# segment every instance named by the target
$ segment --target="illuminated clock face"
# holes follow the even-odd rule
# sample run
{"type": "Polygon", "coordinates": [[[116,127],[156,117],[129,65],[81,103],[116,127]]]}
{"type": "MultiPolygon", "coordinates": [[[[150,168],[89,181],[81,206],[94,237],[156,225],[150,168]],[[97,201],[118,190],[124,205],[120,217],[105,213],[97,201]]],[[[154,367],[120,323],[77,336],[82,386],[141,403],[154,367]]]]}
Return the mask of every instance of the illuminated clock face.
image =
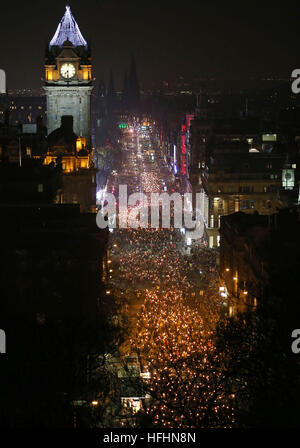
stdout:
{"type": "Polygon", "coordinates": [[[61,67],[60,71],[62,76],[69,79],[73,77],[75,74],[76,70],[74,65],[70,63],[64,63],[61,67]]]}

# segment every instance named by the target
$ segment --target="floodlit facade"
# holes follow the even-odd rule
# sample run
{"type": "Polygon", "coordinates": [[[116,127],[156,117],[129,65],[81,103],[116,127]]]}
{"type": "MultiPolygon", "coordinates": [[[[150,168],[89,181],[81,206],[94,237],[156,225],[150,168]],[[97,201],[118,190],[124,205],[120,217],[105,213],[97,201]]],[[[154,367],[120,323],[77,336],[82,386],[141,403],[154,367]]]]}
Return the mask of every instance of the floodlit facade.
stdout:
{"type": "Polygon", "coordinates": [[[47,107],[47,129],[48,135],[53,131],[60,127],[62,116],[68,115],[73,117],[74,127],[74,131],[77,136],[85,138],[88,148],[91,144],[91,106],[92,76],[92,70],[90,50],[86,41],[83,37],[68,5],[66,11],[53,37],[50,42],[46,53],[45,74],[45,84],[44,88],[46,93],[47,107]]]}

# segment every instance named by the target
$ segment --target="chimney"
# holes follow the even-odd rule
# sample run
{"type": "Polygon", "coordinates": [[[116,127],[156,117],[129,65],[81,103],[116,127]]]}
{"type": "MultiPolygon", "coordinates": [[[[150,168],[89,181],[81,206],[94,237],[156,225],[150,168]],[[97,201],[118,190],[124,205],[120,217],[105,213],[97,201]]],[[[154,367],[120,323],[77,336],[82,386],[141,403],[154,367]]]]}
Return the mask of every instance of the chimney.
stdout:
{"type": "Polygon", "coordinates": [[[73,131],[73,116],[68,116],[66,115],[61,117],[61,127],[64,131],[72,133],[73,131]]]}

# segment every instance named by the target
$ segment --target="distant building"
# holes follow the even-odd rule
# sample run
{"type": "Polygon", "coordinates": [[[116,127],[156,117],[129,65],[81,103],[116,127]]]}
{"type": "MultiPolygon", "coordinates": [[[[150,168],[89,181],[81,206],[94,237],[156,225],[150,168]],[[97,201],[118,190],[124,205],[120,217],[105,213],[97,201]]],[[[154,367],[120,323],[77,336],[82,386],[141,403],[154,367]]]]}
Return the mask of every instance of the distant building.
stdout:
{"type": "Polygon", "coordinates": [[[269,216],[256,214],[251,215],[240,212],[227,216],[222,216],[220,230],[221,239],[220,244],[220,263],[221,293],[228,308],[229,315],[233,316],[238,312],[252,310],[266,297],[286,297],[288,291],[298,297],[300,290],[298,275],[300,264],[300,211],[298,207],[281,210],[277,213],[269,216]]]}
{"type": "Polygon", "coordinates": [[[44,95],[40,94],[34,93],[34,95],[29,91],[25,91],[23,92],[12,92],[6,95],[0,95],[0,121],[4,120],[5,112],[8,111],[10,112],[10,118],[11,124],[15,125],[20,123],[29,124],[35,123],[38,117],[42,117],[44,123],[46,120],[46,99],[44,95]]]}
{"type": "Polygon", "coordinates": [[[43,125],[42,117],[38,117],[36,123],[26,124],[15,124],[11,123],[11,113],[8,109],[4,115],[4,121],[0,125],[0,162],[9,163],[15,163],[21,166],[23,161],[31,158],[38,159],[42,159],[47,150],[47,144],[45,136],[45,129],[43,125]]]}
{"type": "Polygon", "coordinates": [[[219,233],[220,221],[221,216],[241,211],[248,213],[272,214],[287,205],[281,193],[283,189],[282,177],[286,159],[286,154],[280,150],[279,137],[276,133],[264,133],[260,127],[260,121],[255,119],[225,120],[219,121],[208,118],[197,117],[192,121],[191,138],[191,181],[194,193],[202,194],[201,212],[204,219],[210,247],[218,247],[220,239],[219,233]]]}

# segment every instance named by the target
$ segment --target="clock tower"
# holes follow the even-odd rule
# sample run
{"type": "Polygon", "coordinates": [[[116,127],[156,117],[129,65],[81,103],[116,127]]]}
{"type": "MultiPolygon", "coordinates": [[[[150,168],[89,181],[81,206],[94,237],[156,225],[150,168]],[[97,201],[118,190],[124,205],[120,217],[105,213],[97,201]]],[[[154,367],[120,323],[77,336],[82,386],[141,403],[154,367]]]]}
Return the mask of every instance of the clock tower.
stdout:
{"type": "Polygon", "coordinates": [[[46,93],[47,107],[47,131],[48,135],[56,129],[60,128],[63,116],[73,116],[73,126],[75,134],[82,139],[84,145],[88,150],[91,145],[91,106],[90,102],[92,87],[92,71],[90,50],[86,41],[83,37],[77,24],[72,14],[69,6],[66,6],[66,10],[58,27],[46,50],[45,71],[45,83],[44,88],[46,93]]]}

